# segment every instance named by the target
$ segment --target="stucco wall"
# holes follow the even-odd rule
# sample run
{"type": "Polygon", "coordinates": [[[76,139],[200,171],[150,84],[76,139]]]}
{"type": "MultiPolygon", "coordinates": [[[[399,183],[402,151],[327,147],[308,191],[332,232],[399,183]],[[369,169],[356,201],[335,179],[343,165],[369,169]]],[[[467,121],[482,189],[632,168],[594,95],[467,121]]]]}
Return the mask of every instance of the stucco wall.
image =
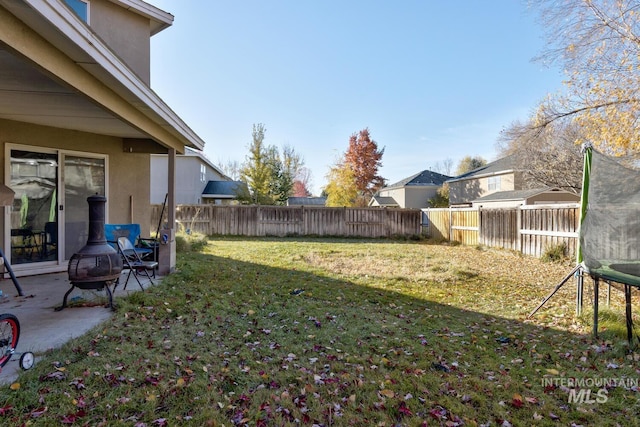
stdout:
{"type": "Polygon", "coordinates": [[[90,0],[90,26],[101,39],[148,85],[150,84],[150,24],[149,20],[107,0],[90,0]]]}
{"type": "Polygon", "coordinates": [[[0,120],[0,142],[2,146],[0,153],[2,173],[1,177],[3,184],[5,179],[5,148],[7,143],[36,147],[44,147],[81,152],[104,154],[108,156],[108,168],[107,175],[108,179],[107,210],[107,221],[113,223],[140,223],[144,237],[149,235],[151,209],[149,199],[149,154],[123,152],[121,139],[113,137],[60,129],[4,120],[0,120]]]}
{"type": "Polygon", "coordinates": [[[428,207],[428,200],[434,197],[439,187],[413,186],[407,186],[402,188],[382,189],[379,193],[381,197],[393,197],[398,204],[400,208],[415,209],[425,208],[428,207]]]}
{"type": "Polygon", "coordinates": [[[456,181],[449,183],[449,198],[452,205],[464,203],[469,203],[473,200],[498,191],[509,191],[522,189],[522,180],[516,177],[514,173],[500,174],[493,175],[493,177],[500,176],[500,188],[495,190],[489,191],[488,187],[489,183],[489,177],[485,177],[456,181]]]}
{"type": "Polygon", "coordinates": [[[403,188],[394,188],[390,189],[381,189],[378,194],[382,197],[391,197],[397,202],[399,207],[403,208],[405,203],[405,192],[403,188]]]}
{"type": "Polygon", "coordinates": [[[406,189],[406,197],[405,204],[404,208],[417,209],[429,207],[428,200],[432,198],[436,195],[438,187],[433,186],[425,187],[426,186],[415,187],[408,186],[406,189]]]}

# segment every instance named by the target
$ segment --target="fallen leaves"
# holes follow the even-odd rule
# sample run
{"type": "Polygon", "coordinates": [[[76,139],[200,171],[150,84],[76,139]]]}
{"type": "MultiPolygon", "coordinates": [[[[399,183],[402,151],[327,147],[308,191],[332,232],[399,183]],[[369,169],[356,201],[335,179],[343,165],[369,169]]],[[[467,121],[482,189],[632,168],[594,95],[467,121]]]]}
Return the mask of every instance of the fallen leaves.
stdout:
{"type": "Polygon", "coordinates": [[[568,424],[579,416],[595,425],[602,415],[615,412],[621,421],[631,417],[629,410],[614,402],[637,398],[640,391],[620,388],[611,391],[612,403],[586,413],[567,405],[567,393],[560,387],[544,387],[542,379],[583,375],[637,375],[638,353],[622,353],[613,343],[593,342],[577,330],[549,329],[550,321],[522,321],[533,296],[545,294],[549,273],[534,261],[498,252],[403,243],[232,241],[216,243],[216,253],[196,254],[182,262],[180,271],[166,278],[166,283],[122,304],[125,313],[97,335],[77,342],[70,354],[55,355],[65,362],[37,371],[42,387],[35,393],[25,386],[8,395],[16,399],[1,402],[0,416],[19,425],[38,415],[51,424],[72,423],[79,425],[177,425],[189,421],[194,425],[418,425],[528,425],[540,420],[568,424]],[[353,267],[367,263],[366,277],[353,267]]]}

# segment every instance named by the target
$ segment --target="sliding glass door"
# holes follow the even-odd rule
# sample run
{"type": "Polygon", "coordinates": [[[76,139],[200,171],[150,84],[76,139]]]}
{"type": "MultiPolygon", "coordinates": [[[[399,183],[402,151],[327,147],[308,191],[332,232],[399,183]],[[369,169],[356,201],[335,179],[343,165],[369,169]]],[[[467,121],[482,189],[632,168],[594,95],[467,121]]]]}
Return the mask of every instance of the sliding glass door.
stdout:
{"type": "Polygon", "coordinates": [[[105,158],[93,158],[75,155],[63,155],[64,170],[63,175],[64,197],[65,202],[63,207],[64,215],[64,240],[65,244],[64,259],[67,260],[87,243],[88,231],[88,208],[87,197],[97,194],[105,195],[105,158]]]}
{"type": "Polygon", "coordinates": [[[25,150],[12,149],[10,153],[10,181],[9,186],[15,193],[11,211],[10,220],[11,261],[12,265],[57,260],[57,255],[51,235],[47,235],[47,230],[56,230],[57,218],[58,162],[56,153],[49,152],[36,152],[25,150]]]}
{"type": "Polygon", "coordinates": [[[4,221],[10,228],[10,255],[10,261],[16,271],[32,268],[33,264],[44,266],[49,265],[58,265],[67,260],[79,249],[86,244],[88,225],[88,210],[87,197],[94,194],[105,194],[106,172],[106,157],[80,153],[41,149],[32,147],[13,147],[8,150],[10,176],[7,184],[15,193],[9,219],[4,221]]]}

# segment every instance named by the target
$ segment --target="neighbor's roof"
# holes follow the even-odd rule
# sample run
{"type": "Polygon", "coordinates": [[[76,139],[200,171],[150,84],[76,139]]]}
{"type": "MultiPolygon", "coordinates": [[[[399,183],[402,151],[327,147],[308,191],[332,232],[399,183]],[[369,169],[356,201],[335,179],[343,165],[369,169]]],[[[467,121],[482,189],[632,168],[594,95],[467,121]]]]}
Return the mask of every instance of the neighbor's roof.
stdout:
{"type": "Polygon", "coordinates": [[[516,155],[509,155],[468,172],[448,180],[446,182],[452,182],[471,179],[474,179],[482,177],[496,175],[513,172],[516,168],[516,155]]]}
{"type": "Polygon", "coordinates": [[[206,186],[201,195],[205,198],[236,198],[238,190],[246,188],[246,184],[241,181],[209,181],[206,186]]]}
{"type": "Polygon", "coordinates": [[[562,190],[544,187],[546,188],[540,188],[524,190],[502,191],[493,193],[474,200],[473,203],[495,201],[509,201],[524,200],[545,193],[563,193],[570,196],[573,198],[579,198],[578,196],[566,191],[562,190]]]}
{"type": "Polygon", "coordinates": [[[396,188],[400,188],[410,186],[442,186],[444,182],[450,179],[452,177],[428,170],[423,171],[418,173],[393,184],[384,187],[385,189],[396,188]]]}
{"type": "Polygon", "coordinates": [[[387,207],[399,207],[399,205],[396,200],[392,197],[373,196],[371,202],[369,203],[370,207],[374,201],[380,206],[387,207]]]}
{"type": "Polygon", "coordinates": [[[293,205],[300,206],[325,206],[326,202],[326,197],[289,197],[287,200],[287,205],[291,206],[293,205]]]}

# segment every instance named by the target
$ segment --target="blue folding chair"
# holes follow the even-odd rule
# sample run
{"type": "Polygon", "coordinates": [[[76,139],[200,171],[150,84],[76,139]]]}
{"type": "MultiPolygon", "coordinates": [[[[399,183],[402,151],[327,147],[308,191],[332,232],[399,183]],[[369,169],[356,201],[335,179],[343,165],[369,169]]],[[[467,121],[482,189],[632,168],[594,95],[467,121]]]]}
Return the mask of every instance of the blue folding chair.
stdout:
{"type": "Polygon", "coordinates": [[[155,250],[157,243],[155,239],[145,238],[140,237],[141,230],[139,224],[105,224],[105,237],[108,243],[112,245],[117,250],[119,249],[118,244],[118,239],[125,236],[129,241],[134,250],[140,259],[145,260],[151,260],[156,261],[155,256],[155,250]]]}

